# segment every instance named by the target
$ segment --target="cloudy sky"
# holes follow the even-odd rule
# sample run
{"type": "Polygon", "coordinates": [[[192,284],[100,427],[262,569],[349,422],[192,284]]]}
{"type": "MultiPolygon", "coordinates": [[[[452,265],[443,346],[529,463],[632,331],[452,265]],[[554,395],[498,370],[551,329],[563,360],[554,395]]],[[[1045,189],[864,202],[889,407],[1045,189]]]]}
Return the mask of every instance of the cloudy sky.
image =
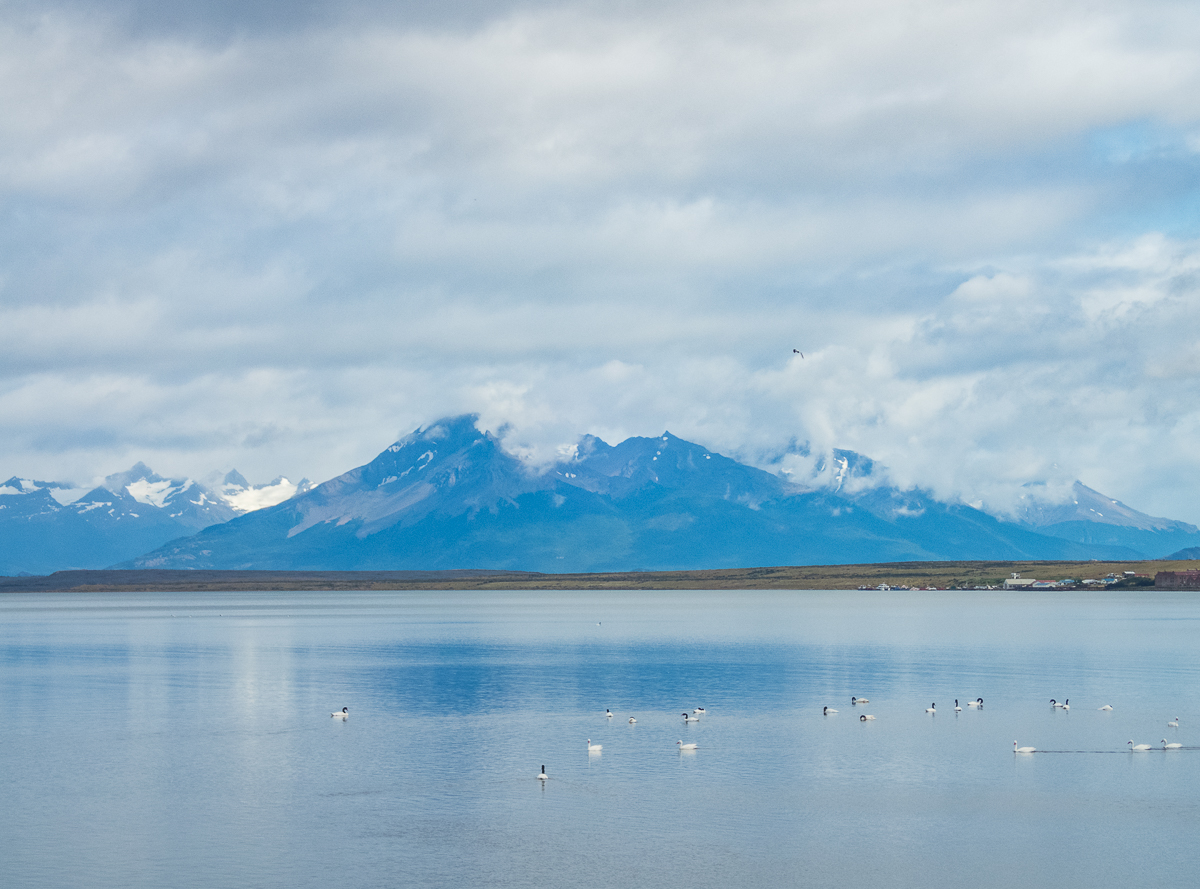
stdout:
{"type": "Polygon", "coordinates": [[[897,482],[997,505],[1023,481],[1077,479],[1145,511],[1200,523],[1200,10],[1196,3],[885,0],[624,2],[377,2],[0,0],[0,475],[85,481],[143,460],[163,474],[200,476],[235,466],[256,483],[281,474],[320,481],[368,460],[399,436],[444,415],[472,411],[515,452],[543,461],[585,432],[613,441],[664,430],[763,465],[797,443],[858,450],[889,466],[897,482]]]}

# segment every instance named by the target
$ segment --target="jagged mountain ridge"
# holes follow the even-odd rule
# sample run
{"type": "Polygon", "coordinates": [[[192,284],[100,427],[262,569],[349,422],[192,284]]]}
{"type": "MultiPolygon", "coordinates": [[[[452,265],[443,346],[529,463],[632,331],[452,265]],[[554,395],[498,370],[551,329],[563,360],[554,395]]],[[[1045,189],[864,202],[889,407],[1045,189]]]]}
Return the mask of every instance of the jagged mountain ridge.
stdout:
{"type": "Polygon", "coordinates": [[[899,560],[1136,557],[1128,548],[1087,545],[1044,535],[964,505],[942,504],[925,494],[875,487],[852,494],[827,488],[811,490],[666,433],[655,438],[632,438],[613,446],[591,436],[582,439],[573,457],[538,473],[502,449],[497,438],[475,428],[475,416],[445,418],[400,440],[369,462],[286,502],[207,529],[134,560],[122,567],[309,569],[336,570],[373,569],[500,568],[559,572],[734,567],[780,564],[825,564],[899,560]]]}
{"type": "Polygon", "coordinates": [[[12,478],[0,485],[0,574],[42,573],[69,568],[102,568],[119,561],[127,560],[176,538],[185,537],[211,525],[225,522],[241,512],[226,496],[190,479],[166,479],[140,461],[128,470],[108,476],[101,484],[87,491],[68,483],[12,478]]]}

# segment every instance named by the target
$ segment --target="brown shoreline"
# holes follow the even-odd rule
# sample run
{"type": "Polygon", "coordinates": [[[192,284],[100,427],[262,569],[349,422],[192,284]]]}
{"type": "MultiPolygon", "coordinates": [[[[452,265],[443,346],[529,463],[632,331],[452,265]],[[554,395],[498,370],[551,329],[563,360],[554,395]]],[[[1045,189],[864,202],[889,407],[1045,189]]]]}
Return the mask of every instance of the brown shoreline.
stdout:
{"type": "Polygon", "coordinates": [[[61,571],[47,576],[0,578],[0,592],[194,592],[221,591],[469,590],[474,589],[513,590],[559,589],[563,590],[778,589],[853,589],[863,586],[955,587],[998,586],[1013,573],[1042,580],[1101,578],[1110,573],[1123,577],[1127,570],[1141,576],[1135,581],[1123,581],[1121,586],[1149,587],[1156,572],[1200,569],[1200,562],[1155,560],[1119,562],[991,561],[878,563],[853,565],[760,567],[755,568],[578,574],[546,574],[530,572],[479,570],[423,571],[334,571],[166,570],[162,569],[61,571]]]}

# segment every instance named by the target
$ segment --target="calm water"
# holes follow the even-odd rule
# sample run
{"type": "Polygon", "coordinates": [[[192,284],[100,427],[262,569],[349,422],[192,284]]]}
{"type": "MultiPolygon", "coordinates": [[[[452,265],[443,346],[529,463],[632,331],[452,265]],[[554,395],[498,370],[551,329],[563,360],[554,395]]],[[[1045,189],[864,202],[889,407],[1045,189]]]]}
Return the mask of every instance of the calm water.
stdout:
{"type": "Polygon", "coordinates": [[[1200,597],[1185,593],[1117,594],[756,592],[516,593],[422,593],[139,595],[10,595],[0,599],[0,857],[6,887],[420,886],[1071,887],[1194,886],[1200,851],[1200,597]],[[1183,750],[1130,753],[1125,741],[1158,744],[1166,736],[1183,750]],[[952,702],[979,698],[986,706],[955,715],[952,702]],[[686,726],[680,714],[701,705],[708,713],[686,726]],[[1050,708],[1049,699],[1071,699],[1070,712],[1050,708]],[[1015,757],[1013,739],[1040,752],[1015,757]],[[693,754],[678,752],[679,739],[701,745],[693,754]],[[328,716],[344,705],[351,711],[345,724],[328,716]],[[589,756],[587,738],[604,750],[589,756]]]}

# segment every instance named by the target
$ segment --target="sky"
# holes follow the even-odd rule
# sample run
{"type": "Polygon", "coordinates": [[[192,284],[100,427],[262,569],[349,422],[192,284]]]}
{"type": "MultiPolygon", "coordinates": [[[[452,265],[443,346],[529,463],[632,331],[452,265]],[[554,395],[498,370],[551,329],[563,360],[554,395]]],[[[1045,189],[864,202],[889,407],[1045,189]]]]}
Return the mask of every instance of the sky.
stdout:
{"type": "Polygon", "coordinates": [[[778,466],[785,453],[855,449],[887,467],[894,482],[1002,510],[1026,481],[1083,482],[1140,510],[1200,524],[1200,8],[1196,3],[885,0],[624,2],[151,2],[147,0],[0,0],[0,476],[85,482],[144,461],[164,475],[201,477],[235,468],[256,484],[280,475],[321,481],[368,461],[396,439],[443,416],[469,412],[532,465],[552,460],[585,433],[614,442],[665,431],[757,465],[778,466]]]}

